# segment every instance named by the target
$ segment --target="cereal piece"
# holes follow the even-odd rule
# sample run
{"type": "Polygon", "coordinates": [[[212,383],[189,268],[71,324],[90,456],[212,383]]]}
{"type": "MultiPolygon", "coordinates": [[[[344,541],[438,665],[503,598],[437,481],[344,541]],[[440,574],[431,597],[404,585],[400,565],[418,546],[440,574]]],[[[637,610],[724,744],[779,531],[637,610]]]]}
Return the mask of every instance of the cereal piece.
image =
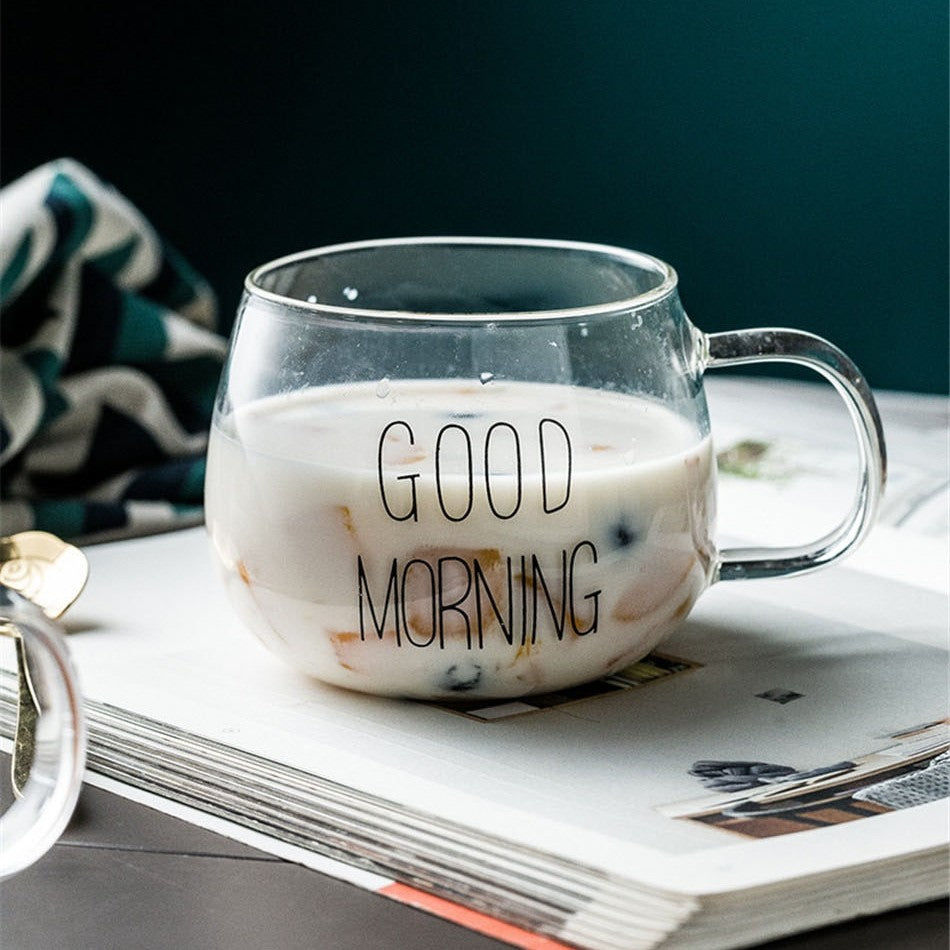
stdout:
{"type": "MultiPolygon", "coordinates": [[[[626,589],[612,612],[613,619],[623,622],[632,623],[639,621],[663,607],[676,590],[687,581],[689,575],[697,561],[696,554],[683,554],[678,557],[674,557],[642,566],[636,578],[626,589]]],[[[684,610],[684,605],[680,604],[676,611],[684,610]]]]}
{"type": "Polygon", "coordinates": [[[356,534],[351,511],[348,505],[343,505],[336,507],[340,514],[342,523],[348,535],[355,538],[356,534]]]}
{"type": "Polygon", "coordinates": [[[481,665],[471,660],[466,660],[451,665],[439,679],[439,687],[444,690],[452,692],[466,692],[474,689],[480,685],[483,672],[481,665]]]}
{"type": "Polygon", "coordinates": [[[251,586],[251,577],[243,560],[239,559],[235,564],[236,570],[243,583],[248,586],[251,586]]]}
{"type": "Polygon", "coordinates": [[[626,516],[623,516],[611,527],[609,535],[612,546],[617,549],[622,549],[627,548],[639,541],[639,532],[635,530],[626,516]]]}
{"type": "Polygon", "coordinates": [[[360,635],[355,632],[334,632],[328,635],[340,666],[345,669],[351,671],[356,671],[356,667],[351,662],[352,658],[350,654],[355,651],[352,649],[360,640],[360,635]]]}

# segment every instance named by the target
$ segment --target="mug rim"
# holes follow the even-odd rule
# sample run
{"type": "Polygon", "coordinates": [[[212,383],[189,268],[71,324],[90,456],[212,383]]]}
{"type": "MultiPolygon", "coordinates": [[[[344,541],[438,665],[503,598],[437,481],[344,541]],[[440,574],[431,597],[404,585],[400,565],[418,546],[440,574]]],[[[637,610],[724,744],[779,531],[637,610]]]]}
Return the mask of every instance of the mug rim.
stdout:
{"type": "Polygon", "coordinates": [[[628,313],[649,307],[673,293],[678,285],[677,273],[671,265],[648,253],[601,243],[556,239],[504,237],[445,236],[423,236],[362,240],[322,246],[283,256],[257,266],[248,273],[244,282],[245,294],[284,308],[340,318],[386,322],[460,323],[479,324],[489,323],[564,322],[610,314],[628,313]],[[389,247],[407,247],[424,245],[539,248],[581,252],[617,259],[624,263],[657,272],[663,277],[657,286],[639,294],[602,303],[570,308],[488,312],[432,312],[421,310],[391,310],[339,305],[300,299],[265,289],[260,282],[266,275],[289,265],[341,253],[389,247]]]}

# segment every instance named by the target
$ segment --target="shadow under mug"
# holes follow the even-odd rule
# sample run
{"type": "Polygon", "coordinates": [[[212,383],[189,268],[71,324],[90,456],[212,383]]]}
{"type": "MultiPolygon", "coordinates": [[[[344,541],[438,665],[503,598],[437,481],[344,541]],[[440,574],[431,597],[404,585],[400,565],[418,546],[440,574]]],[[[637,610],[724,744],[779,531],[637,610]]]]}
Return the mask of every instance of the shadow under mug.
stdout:
{"type": "Polygon", "coordinates": [[[822,338],[794,329],[762,328],[703,334],[681,308],[674,269],[649,255],[617,248],[561,241],[470,238],[414,238],[354,243],[307,251],[262,266],[248,276],[220,389],[210,439],[206,505],[209,533],[237,613],[265,643],[300,669],[330,683],[368,692],[426,699],[496,698],[551,691],[607,675],[642,657],[686,617],[702,590],[719,581],[793,574],[827,565],[859,544],[872,523],[885,482],[885,452],[880,421],[869,386],[847,356],[822,338]],[[778,360],[810,367],[832,382],[849,410],[857,438],[859,476],[852,508],[833,531],[803,547],[718,549],[715,542],[715,464],[702,376],[708,369],[778,360]]]}

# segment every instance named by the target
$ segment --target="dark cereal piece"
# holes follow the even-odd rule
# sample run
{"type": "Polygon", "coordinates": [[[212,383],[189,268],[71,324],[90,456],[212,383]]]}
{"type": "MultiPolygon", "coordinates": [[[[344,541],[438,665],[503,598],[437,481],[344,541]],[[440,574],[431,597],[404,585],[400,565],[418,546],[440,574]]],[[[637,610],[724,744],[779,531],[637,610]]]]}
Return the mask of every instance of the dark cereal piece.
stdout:
{"type": "Polygon", "coordinates": [[[639,533],[631,524],[627,517],[623,516],[609,528],[609,538],[612,546],[619,549],[623,549],[631,546],[639,540],[639,533]]]}
{"type": "Polygon", "coordinates": [[[466,692],[478,687],[482,677],[482,667],[473,661],[468,660],[451,665],[444,673],[439,684],[442,689],[454,692],[466,692]]]}

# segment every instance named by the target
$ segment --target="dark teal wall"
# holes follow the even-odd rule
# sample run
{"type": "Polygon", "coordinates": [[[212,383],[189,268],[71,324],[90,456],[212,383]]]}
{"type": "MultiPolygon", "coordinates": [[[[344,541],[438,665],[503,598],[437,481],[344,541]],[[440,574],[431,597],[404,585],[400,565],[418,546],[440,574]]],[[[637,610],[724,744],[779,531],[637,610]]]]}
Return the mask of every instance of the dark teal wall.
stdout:
{"type": "Polygon", "coordinates": [[[15,0],[4,4],[2,180],[54,156],[71,154],[120,187],[217,286],[225,308],[234,308],[244,272],[272,256],[339,240],[417,233],[517,234],[585,239],[637,247],[664,257],[680,271],[684,303],[697,325],[709,330],[768,323],[803,327],[826,335],[852,353],[876,387],[946,391],[948,358],[947,123],[947,6],[945,0],[762,0],[636,2],[616,0],[386,3],[163,3],[153,7],[103,0],[85,5],[15,0]]]}

